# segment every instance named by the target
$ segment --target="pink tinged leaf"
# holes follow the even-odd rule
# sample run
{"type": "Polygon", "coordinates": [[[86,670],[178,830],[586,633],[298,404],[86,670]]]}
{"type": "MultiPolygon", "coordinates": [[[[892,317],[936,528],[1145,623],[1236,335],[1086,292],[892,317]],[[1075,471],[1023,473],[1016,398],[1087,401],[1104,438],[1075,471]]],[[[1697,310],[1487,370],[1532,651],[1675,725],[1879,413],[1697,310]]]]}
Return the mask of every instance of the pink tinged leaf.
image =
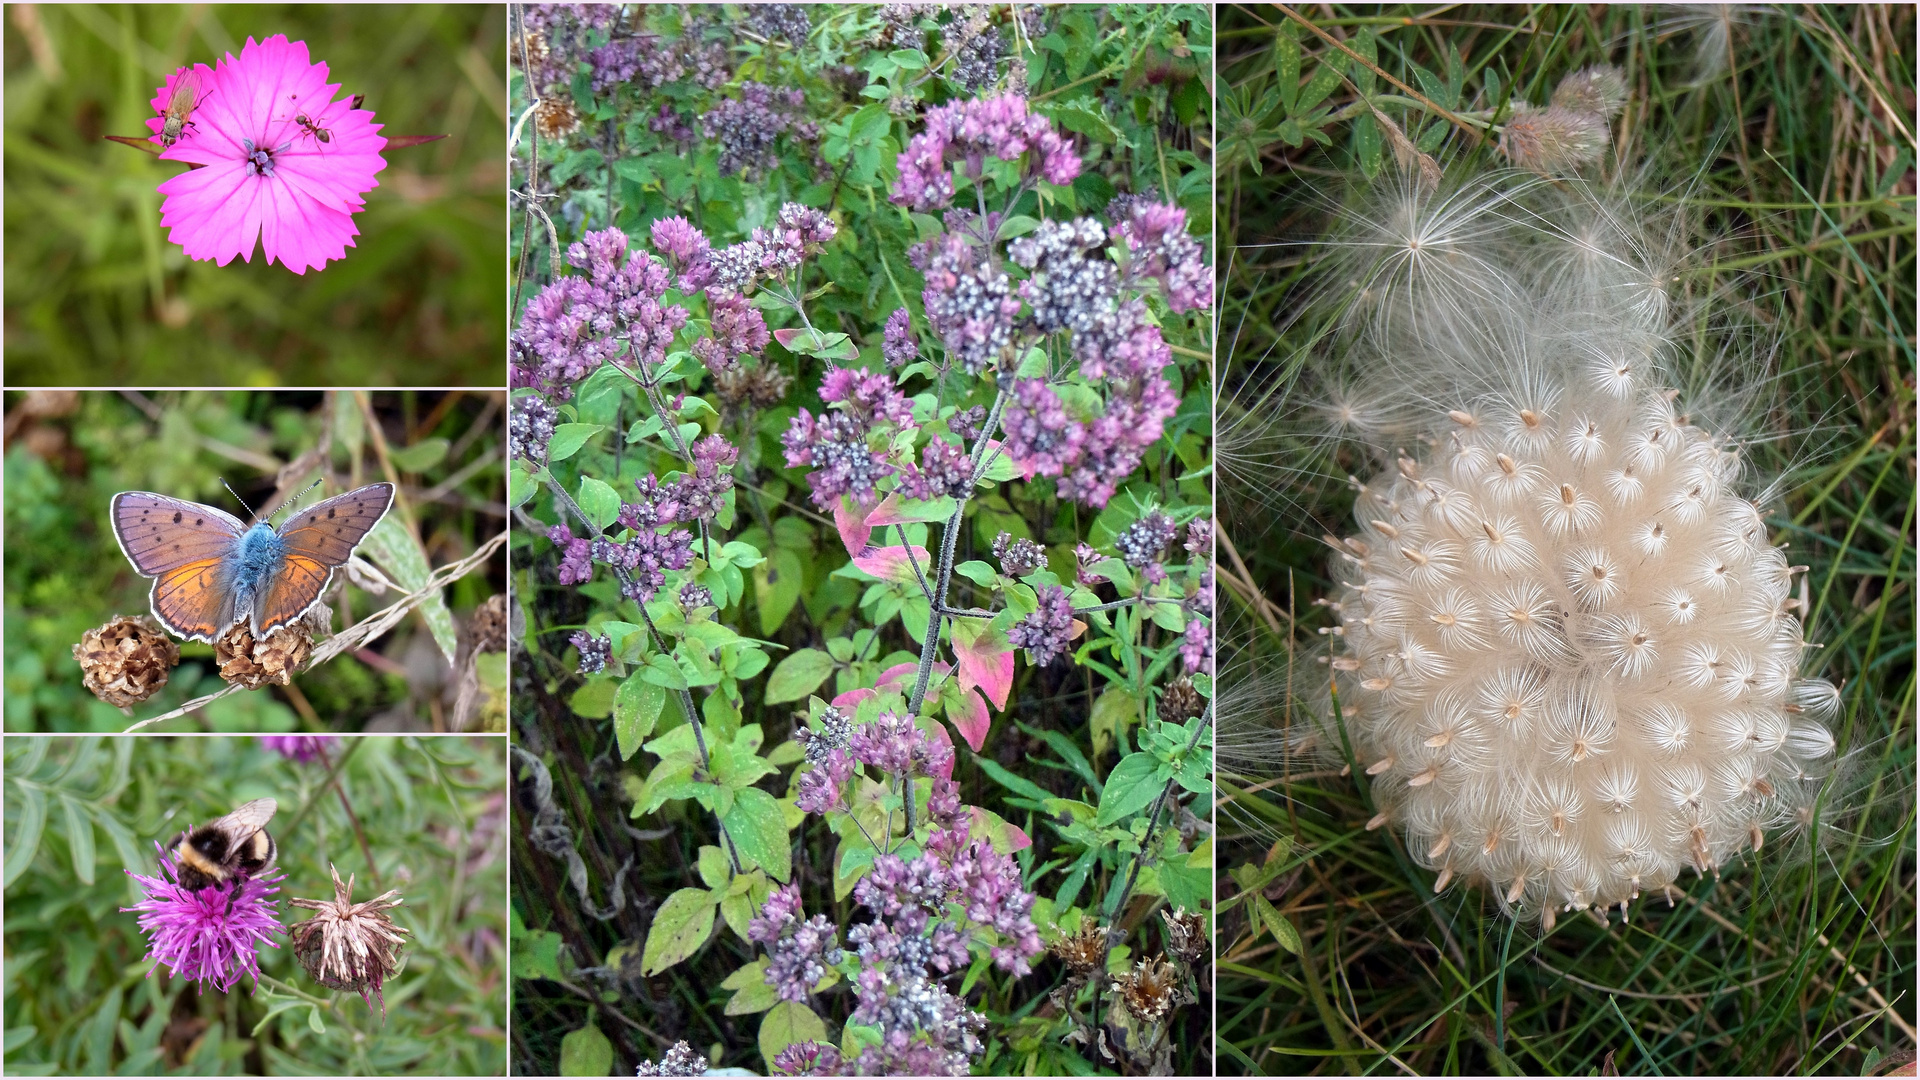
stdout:
{"type": "Polygon", "coordinates": [[[773,331],[774,338],[784,347],[791,349],[794,342],[804,334],[811,334],[807,328],[785,328],[773,331]]]}
{"type": "Polygon", "coordinates": [[[946,513],[935,513],[935,503],[912,500],[904,500],[897,492],[888,495],[867,515],[866,524],[876,528],[884,526],[944,520],[951,512],[950,508],[946,513]]]}
{"type": "Polygon", "coordinates": [[[1031,839],[1017,826],[989,814],[979,807],[969,807],[970,818],[968,831],[970,836],[988,839],[995,851],[1000,854],[1011,854],[1031,846],[1031,839]]]}
{"type": "Polygon", "coordinates": [[[957,701],[950,701],[947,709],[949,719],[973,751],[979,752],[992,723],[986,703],[976,691],[967,690],[962,693],[957,701]]]}
{"type": "Polygon", "coordinates": [[[840,694],[833,698],[830,704],[837,708],[855,708],[862,701],[868,698],[877,696],[877,691],[872,688],[861,687],[840,694]]]}
{"type": "Polygon", "coordinates": [[[868,520],[870,511],[851,497],[843,494],[835,507],[834,514],[836,527],[849,555],[858,557],[867,547],[872,528],[868,520]]]}
{"type": "Polygon", "coordinates": [[[992,699],[996,708],[1005,708],[1014,672],[1014,648],[1007,642],[1004,632],[992,628],[985,620],[956,619],[952,627],[952,640],[957,660],[959,684],[962,689],[981,689],[992,699]]]}
{"type": "MultiPolygon", "coordinates": [[[[897,546],[879,547],[869,546],[851,560],[854,565],[864,572],[885,581],[904,584],[917,581],[917,577],[906,553],[897,546]]],[[[922,570],[930,565],[927,550],[915,544],[911,549],[922,570]]]]}

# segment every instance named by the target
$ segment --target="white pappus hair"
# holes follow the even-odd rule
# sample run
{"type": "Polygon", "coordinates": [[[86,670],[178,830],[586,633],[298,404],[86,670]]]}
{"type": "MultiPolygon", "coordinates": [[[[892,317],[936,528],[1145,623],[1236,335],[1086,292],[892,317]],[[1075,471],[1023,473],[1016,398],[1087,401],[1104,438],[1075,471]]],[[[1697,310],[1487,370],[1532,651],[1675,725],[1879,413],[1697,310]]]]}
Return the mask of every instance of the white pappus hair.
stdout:
{"type": "Polygon", "coordinates": [[[1319,413],[1358,492],[1352,526],[1334,542],[1332,611],[1338,624],[1291,690],[1298,714],[1318,717],[1292,736],[1323,748],[1351,747],[1356,782],[1371,784],[1375,826],[1402,830],[1410,856],[1449,882],[1483,882],[1508,910],[1533,916],[1550,932],[1559,912],[1620,907],[1688,872],[1710,874],[1796,816],[1805,783],[1832,764],[1834,687],[1806,673],[1795,568],[1770,540],[1759,509],[1770,486],[1742,451],[1768,389],[1769,355],[1728,298],[1690,284],[1677,234],[1628,202],[1586,184],[1499,173],[1427,191],[1411,181],[1359,212],[1323,248],[1342,311],[1305,365],[1300,390],[1324,399],[1319,413]]]}

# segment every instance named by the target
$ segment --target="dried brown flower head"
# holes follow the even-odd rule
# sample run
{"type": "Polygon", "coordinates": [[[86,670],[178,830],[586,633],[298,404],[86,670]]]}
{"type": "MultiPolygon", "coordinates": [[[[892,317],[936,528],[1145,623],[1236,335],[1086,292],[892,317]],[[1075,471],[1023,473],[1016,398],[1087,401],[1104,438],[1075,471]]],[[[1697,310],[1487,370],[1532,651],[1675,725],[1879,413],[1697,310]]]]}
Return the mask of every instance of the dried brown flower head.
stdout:
{"type": "Polygon", "coordinates": [[[71,649],[82,669],[84,686],[105,702],[124,709],[149,698],[167,684],[171,668],[179,662],[179,648],[156,620],[147,616],[117,616],[104,625],[84,633],[80,642],[71,649]]]}
{"type": "Polygon", "coordinates": [[[290,905],[318,912],[289,930],[296,958],[311,977],[327,988],[359,992],[371,1007],[369,992],[380,999],[384,1014],[383,983],[397,972],[409,929],[395,924],[385,912],[404,903],[397,890],[390,890],[371,900],[357,904],[351,902],[354,877],[343,884],[335,868],[329,866],[336,894],[334,900],[289,899],[290,905]]]}
{"type": "Polygon", "coordinates": [[[1199,912],[1188,913],[1183,907],[1170,911],[1162,909],[1161,914],[1165,928],[1165,937],[1168,951],[1190,966],[1197,964],[1211,952],[1208,930],[1208,919],[1205,913],[1199,912]]]}
{"type": "Polygon", "coordinates": [[[1178,1002],[1179,984],[1174,966],[1161,956],[1139,961],[1131,972],[1112,981],[1111,988],[1136,1020],[1150,1025],[1163,1021],[1178,1002]]]}
{"type": "Polygon", "coordinates": [[[763,409],[771,408],[783,402],[793,378],[775,368],[768,366],[747,367],[737,365],[715,373],[715,386],[717,394],[728,407],[737,408],[743,403],[749,403],[756,408],[763,409]]]}
{"type": "Polygon", "coordinates": [[[1193,686],[1190,677],[1181,675],[1170,682],[1162,692],[1159,708],[1159,716],[1161,720],[1177,724],[1202,714],[1205,708],[1206,701],[1193,686]]]}
{"type": "Polygon", "coordinates": [[[505,650],[507,639],[507,619],[506,596],[503,592],[490,597],[475,609],[469,621],[469,630],[473,653],[499,652],[505,650]]]}
{"type": "Polygon", "coordinates": [[[1089,977],[1102,966],[1107,952],[1105,931],[1096,923],[1089,921],[1082,924],[1080,930],[1054,942],[1050,947],[1055,956],[1062,960],[1074,975],[1083,979],[1089,977]]]}
{"type": "Polygon", "coordinates": [[[542,138],[556,141],[564,138],[580,128],[581,119],[572,101],[565,97],[556,96],[543,98],[536,109],[535,118],[536,129],[542,138]]]}
{"type": "Polygon", "coordinates": [[[260,640],[254,639],[248,622],[244,620],[229,630],[214,643],[220,678],[249,690],[258,689],[269,684],[288,685],[292,676],[304,666],[311,654],[313,636],[331,626],[331,611],[325,604],[317,604],[304,618],[272,632],[260,640]]]}

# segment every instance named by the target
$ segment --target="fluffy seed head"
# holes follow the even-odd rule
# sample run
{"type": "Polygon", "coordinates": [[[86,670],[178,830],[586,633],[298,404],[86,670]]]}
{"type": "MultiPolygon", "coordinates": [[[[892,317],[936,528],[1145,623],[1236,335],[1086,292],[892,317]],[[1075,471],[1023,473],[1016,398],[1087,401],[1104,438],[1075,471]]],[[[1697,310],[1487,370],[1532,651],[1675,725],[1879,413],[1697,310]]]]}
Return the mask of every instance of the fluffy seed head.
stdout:
{"type": "MultiPolygon", "coordinates": [[[[1790,816],[1790,791],[1836,753],[1828,725],[1840,703],[1832,685],[1804,675],[1793,575],[1753,499],[1761,487],[1724,428],[1677,405],[1681,386],[1713,408],[1733,398],[1680,378],[1697,346],[1677,340],[1666,301],[1646,295],[1669,261],[1634,215],[1574,184],[1570,198],[1517,180],[1506,203],[1480,188],[1477,207],[1512,224],[1509,235],[1467,222],[1455,196],[1437,192],[1411,227],[1390,212],[1377,226],[1378,263],[1347,275],[1375,297],[1352,308],[1328,382],[1340,381],[1366,425],[1336,435],[1375,465],[1358,479],[1353,536],[1336,540],[1338,588],[1320,711],[1347,730],[1319,740],[1324,747],[1350,746],[1371,787],[1376,827],[1394,827],[1440,881],[1485,882],[1505,904],[1537,914],[1618,905],[1672,883],[1684,868],[1712,874],[1790,816]],[[1450,259],[1407,257],[1379,238],[1440,233],[1450,236],[1450,259]]],[[[1563,96],[1593,101],[1576,124],[1564,102],[1517,117],[1503,145],[1512,157],[1580,156],[1603,145],[1615,75],[1590,71],[1563,87],[1563,96]]]]}

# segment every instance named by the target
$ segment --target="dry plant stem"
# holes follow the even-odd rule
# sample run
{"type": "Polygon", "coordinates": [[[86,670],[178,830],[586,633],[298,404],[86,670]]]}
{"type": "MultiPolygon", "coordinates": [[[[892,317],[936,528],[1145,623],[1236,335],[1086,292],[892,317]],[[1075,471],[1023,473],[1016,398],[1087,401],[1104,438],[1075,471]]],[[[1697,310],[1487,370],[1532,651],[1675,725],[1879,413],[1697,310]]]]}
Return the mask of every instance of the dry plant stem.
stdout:
{"type": "MultiPolygon", "coordinates": [[[[529,163],[526,201],[528,208],[524,221],[522,247],[518,266],[516,270],[511,310],[517,310],[520,291],[526,276],[526,263],[530,252],[533,218],[537,204],[538,137],[536,128],[529,136],[529,163]]],[[[538,89],[531,84],[532,70],[530,63],[530,54],[524,22],[525,5],[515,5],[514,13],[518,16],[514,21],[521,53],[521,69],[525,78],[531,103],[520,123],[535,115],[541,103],[538,89]]],[[[520,134],[517,124],[515,134],[520,134]]],[[[550,220],[548,224],[551,233],[552,228],[550,220]]]]}
{"type": "MultiPolygon", "coordinates": [[[[348,630],[332,637],[314,650],[306,669],[310,670],[348,651],[358,649],[367,642],[383,635],[395,626],[426,598],[480,566],[505,544],[509,534],[503,530],[465,559],[434,572],[422,587],[348,630]]],[[[219,691],[190,701],[169,712],[130,725],[124,732],[129,733],[197,710],[214,701],[242,690],[241,686],[230,684],[219,691]]]]}

